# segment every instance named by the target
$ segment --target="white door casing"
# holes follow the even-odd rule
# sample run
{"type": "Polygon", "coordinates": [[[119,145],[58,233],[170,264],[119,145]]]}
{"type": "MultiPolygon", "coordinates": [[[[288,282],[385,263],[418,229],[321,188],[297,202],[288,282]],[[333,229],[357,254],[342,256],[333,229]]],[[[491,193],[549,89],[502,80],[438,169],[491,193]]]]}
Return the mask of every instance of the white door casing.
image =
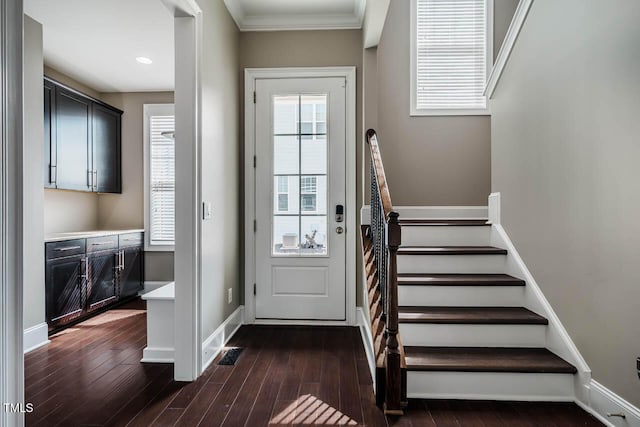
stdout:
{"type": "Polygon", "coordinates": [[[246,323],[355,324],[355,240],[357,236],[355,196],[355,70],[352,66],[334,68],[248,69],[245,73],[245,241],[245,319],[246,323]],[[336,205],[344,206],[343,222],[337,222],[336,205]],[[326,113],[326,137],[319,135],[325,132],[319,118],[326,113]],[[292,121],[289,113],[294,114],[293,129],[288,123],[292,121]],[[311,237],[317,245],[308,245],[311,237]],[[314,123],[307,123],[310,113],[314,123]]]}

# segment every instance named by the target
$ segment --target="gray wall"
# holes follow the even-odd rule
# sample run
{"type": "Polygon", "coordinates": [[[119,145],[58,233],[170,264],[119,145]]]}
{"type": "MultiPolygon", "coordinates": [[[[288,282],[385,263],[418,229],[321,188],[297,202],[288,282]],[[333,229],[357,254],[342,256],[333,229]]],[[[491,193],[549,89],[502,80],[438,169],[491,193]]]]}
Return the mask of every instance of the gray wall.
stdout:
{"type": "Polygon", "coordinates": [[[405,0],[391,2],[378,50],[377,66],[378,78],[378,136],[394,205],[486,205],[490,187],[490,118],[486,116],[410,117],[410,2],[405,0]]]}
{"type": "Polygon", "coordinates": [[[42,110],[43,106],[43,83],[42,79],[43,59],[42,25],[25,15],[24,22],[24,51],[23,55],[24,71],[24,118],[25,116],[23,155],[23,219],[24,224],[22,242],[24,260],[23,279],[23,325],[25,329],[45,322],[44,263],[43,239],[44,235],[44,217],[43,206],[44,202],[43,177],[43,136],[44,126],[42,110]]]}
{"type": "Polygon", "coordinates": [[[640,215],[640,186],[638,176],[640,121],[640,57],[638,53],[640,2],[633,0],[598,1],[566,0],[561,2],[535,1],[492,101],[492,190],[502,192],[502,223],[548,299],[593,371],[593,378],[636,405],[640,406],[640,383],[636,374],[635,360],[640,354],[640,341],[638,336],[640,289],[636,267],[640,253],[640,236],[637,219],[640,215]]]}
{"type": "MultiPolygon", "coordinates": [[[[391,1],[381,40],[377,50],[377,121],[369,118],[368,123],[376,123],[387,176],[394,205],[486,205],[490,187],[491,164],[490,145],[490,116],[452,116],[442,117],[410,116],[410,2],[406,0],[391,1]]],[[[494,29],[496,52],[501,44],[515,9],[518,0],[495,0],[494,29]]],[[[365,117],[371,117],[368,104],[365,108],[365,117]]],[[[376,66],[372,60],[371,67],[376,66]]]]}
{"type": "MultiPolygon", "coordinates": [[[[240,69],[243,73],[244,68],[290,67],[356,66],[356,150],[357,164],[356,171],[350,172],[356,174],[357,196],[356,194],[358,216],[363,201],[362,158],[363,153],[362,118],[362,63],[363,59],[362,36],[362,30],[331,30],[327,31],[286,31],[264,32],[244,32],[240,34],[240,69]]],[[[357,273],[357,283],[361,283],[360,275],[361,269],[360,243],[358,238],[357,273]]],[[[362,292],[359,285],[357,291],[357,304],[362,306],[362,292]]],[[[244,113],[241,118],[242,148],[244,145],[244,113]]],[[[244,87],[242,86],[241,102],[244,99],[244,87]]],[[[241,233],[242,241],[245,233],[241,233]]],[[[244,112],[244,103],[241,110],[244,112]]]]}
{"type": "MultiPolygon", "coordinates": [[[[122,123],[122,194],[100,194],[98,198],[98,208],[97,213],[98,229],[109,229],[144,228],[144,179],[143,156],[144,150],[143,127],[143,104],[173,103],[174,99],[173,92],[145,92],[141,93],[102,93],[101,98],[107,103],[123,110],[122,123]]],[[[145,280],[156,281],[173,280],[173,252],[147,251],[145,255],[145,280]]]]}
{"type": "Polygon", "coordinates": [[[201,270],[202,338],[206,339],[240,304],[240,248],[239,241],[241,222],[240,201],[243,193],[240,189],[240,179],[239,90],[241,83],[239,68],[239,32],[222,0],[202,0],[198,2],[203,9],[204,39],[202,62],[202,115],[201,190],[203,200],[212,202],[213,219],[201,222],[201,270]],[[234,298],[231,304],[227,304],[227,291],[230,287],[233,291],[234,298]]]}

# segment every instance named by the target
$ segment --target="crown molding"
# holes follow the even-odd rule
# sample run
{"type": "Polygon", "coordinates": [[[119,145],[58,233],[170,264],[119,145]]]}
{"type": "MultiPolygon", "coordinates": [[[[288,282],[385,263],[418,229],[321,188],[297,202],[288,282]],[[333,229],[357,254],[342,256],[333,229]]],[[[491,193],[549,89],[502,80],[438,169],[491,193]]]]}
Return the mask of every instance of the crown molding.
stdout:
{"type": "Polygon", "coordinates": [[[341,14],[323,14],[319,13],[309,14],[274,15],[248,15],[242,6],[241,0],[224,0],[225,5],[236,23],[240,31],[270,31],[317,30],[361,29],[366,9],[366,0],[353,0],[353,13],[341,14]]]}

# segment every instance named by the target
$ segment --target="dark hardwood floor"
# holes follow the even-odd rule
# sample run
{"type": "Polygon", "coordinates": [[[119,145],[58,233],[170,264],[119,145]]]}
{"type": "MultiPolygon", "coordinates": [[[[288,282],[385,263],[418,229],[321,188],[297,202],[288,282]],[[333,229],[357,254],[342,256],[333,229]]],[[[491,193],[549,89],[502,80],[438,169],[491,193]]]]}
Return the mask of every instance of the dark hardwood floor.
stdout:
{"type": "Polygon", "coordinates": [[[403,418],[387,420],[375,405],[371,379],[357,328],[244,326],[235,335],[229,345],[245,347],[235,366],[218,366],[216,360],[198,381],[190,383],[175,383],[171,365],[139,363],[146,340],[144,303],[137,301],[88,320],[53,336],[49,345],[26,355],[26,401],[34,403],[34,412],[27,415],[27,426],[244,426],[248,427],[290,425],[437,426],[531,427],[601,426],[597,421],[573,404],[465,401],[412,400],[403,418]]]}

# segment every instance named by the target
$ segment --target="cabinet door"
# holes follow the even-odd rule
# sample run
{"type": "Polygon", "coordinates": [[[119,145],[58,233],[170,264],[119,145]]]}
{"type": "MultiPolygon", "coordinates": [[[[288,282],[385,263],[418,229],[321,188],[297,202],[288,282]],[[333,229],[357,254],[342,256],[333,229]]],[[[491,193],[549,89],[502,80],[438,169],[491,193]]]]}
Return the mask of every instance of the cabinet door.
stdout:
{"type": "Polygon", "coordinates": [[[82,256],[69,257],[53,260],[46,263],[45,287],[46,297],[46,318],[50,325],[64,323],[81,315],[84,307],[84,298],[83,291],[85,283],[85,262],[82,256]]]}
{"type": "Polygon", "coordinates": [[[124,257],[124,267],[121,271],[119,277],[120,297],[122,298],[135,295],[141,290],[143,289],[144,279],[144,253],[142,247],[130,247],[132,248],[123,249],[124,257]]]}
{"type": "Polygon", "coordinates": [[[95,253],[88,256],[89,270],[89,279],[87,283],[87,310],[90,311],[97,309],[115,301],[117,297],[116,290],[116,279],[117,253],[111,252],[105,252],[95,253]]]}
{"type": "Polygon", "coordinates": [[[102,192],[121,193],[121,172],[120,168],[121,160],[121,114],[115,111],[96,103],[93,104],[92,127],[93,159],[94,183],[94,191],[102,192]]]}
{"type": "Polygon", "coordinates": [[[44,184],[45,188],[56,188],[56,156],[55,133],[55,120],[52,119],[55,117],[55,84],[46,80],[44,82],[44,176],[44,184]]]}
{"type": "Polygon", "coordinates": [[[56,178],[58,188],[62,189],[91,191],[90,154],[90,133],[91,101],[65,89],[57,87],[55,93],[55,113],[57,168],[56,178]]]}

